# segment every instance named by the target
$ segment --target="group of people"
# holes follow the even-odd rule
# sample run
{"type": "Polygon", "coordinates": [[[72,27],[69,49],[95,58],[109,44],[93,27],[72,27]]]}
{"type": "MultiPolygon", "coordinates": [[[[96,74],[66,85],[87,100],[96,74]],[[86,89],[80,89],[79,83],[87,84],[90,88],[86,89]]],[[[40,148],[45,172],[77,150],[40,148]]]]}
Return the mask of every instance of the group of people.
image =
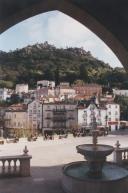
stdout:
{"type": "MultiPolygon", "coordinates": [[[[73,128],[72,131],[73,137],[78,137],[82,136],[83,138],[83,136],[92,135],[92,129],[86,128],[73,128]]],[[[108,128],[106,128],[103,127],[98,129],[99,131],[99,136],[105,135],[103,136],[108,135],[108,128]]]]}
{"type": "Polygon", "coordinates": [[[86,131],[82,128],[73,128],[72,131],[73,137],[77,137],[84,136],[86,135],[86,131]]]}
{"type": "Polygon", "coordinates": [[[49,140],[47,139],[52,140],[54,139],[54,135],[52,130],[44,130],[43,133],[43,139],[45,140],[49,140]]]}
{"type": "Polygon", "coordinates": [[[32,134],[27,138],[29,142],[30,141],[36,141],[38,137],[38,135],[36,134],[32,134]]]}
{"type": "Polygon", "coordinates": [[[43,132],[43,139],[45,140],[49,140],[47,139],[52,140],[54,139],[54,135],[55,133],[58,137],[58,139],[67,138],[68,137],[68,133],[66,132],[64,131],[66,130],[60,129],[59,129],[55,131],[54,131],[50,129],[45,129],[43,132]]]}

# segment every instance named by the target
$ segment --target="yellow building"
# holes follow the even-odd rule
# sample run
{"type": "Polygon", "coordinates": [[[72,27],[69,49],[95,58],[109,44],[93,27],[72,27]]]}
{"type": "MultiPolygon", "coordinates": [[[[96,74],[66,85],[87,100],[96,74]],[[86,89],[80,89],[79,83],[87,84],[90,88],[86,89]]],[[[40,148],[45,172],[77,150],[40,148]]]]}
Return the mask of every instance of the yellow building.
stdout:
{"type": "Polygon", "coordinates": [[[13,106],[15,105],[11,106],[6,110],[5,115],[5,129],[8,134],[21,136],[26,135],[27,125],[27,109],[22,106],[19,105],[15,106],[17,105],[13,106]]]}

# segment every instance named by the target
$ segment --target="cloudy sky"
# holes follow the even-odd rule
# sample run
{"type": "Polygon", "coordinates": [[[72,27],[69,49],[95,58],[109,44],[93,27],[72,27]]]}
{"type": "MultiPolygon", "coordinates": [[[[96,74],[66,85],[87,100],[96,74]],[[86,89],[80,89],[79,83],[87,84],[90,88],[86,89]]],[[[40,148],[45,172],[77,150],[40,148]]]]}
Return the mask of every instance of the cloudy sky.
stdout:
{"type": "Polygon", "coordinates": [[[92,55],[108,63],[113,67],[117,66],[122,67],[121,63],[120,62],[110,49],[93,33],[81,24],[75,20],[68,16],[60,12],[56,11],[51,11],[53,12],[49,12],[42,14],[36,16],[26,20],[14,26],[5,32],[0,35],[0,50],[7,51],[11,50],[15,50],[16,48],[20,48],[37,43],[41,43],[45,41],[47,41],[51,44],[53,44],[57,47],[82,47],[87,51],[91,51],[92,55]]]}

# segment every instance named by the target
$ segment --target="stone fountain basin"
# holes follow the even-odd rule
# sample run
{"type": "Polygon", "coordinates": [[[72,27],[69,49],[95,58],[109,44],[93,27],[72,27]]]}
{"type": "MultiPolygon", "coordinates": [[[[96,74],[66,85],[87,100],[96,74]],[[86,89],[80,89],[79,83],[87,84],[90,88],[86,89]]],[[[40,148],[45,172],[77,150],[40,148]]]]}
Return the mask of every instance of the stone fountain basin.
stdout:
{"type": "Polygon", "coordinates": [[[102,158],[104,158],[112,153],[114,150],[113,146],[108,145],[98,144],[97,144],[95,149],[93,144],[83,144],[81,145],[76,146],[77,152],[85,156],[86,157],[95,158],[99,158],[97,157],[102,158]]]}

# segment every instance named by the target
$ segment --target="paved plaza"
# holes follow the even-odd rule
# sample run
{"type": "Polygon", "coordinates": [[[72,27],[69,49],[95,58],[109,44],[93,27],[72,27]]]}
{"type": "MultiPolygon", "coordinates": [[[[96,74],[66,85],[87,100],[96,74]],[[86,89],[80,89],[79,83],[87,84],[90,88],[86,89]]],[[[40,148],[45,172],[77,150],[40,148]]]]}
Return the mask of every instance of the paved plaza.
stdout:
{"type": "MultiPolygon", "coordinates": [[[[0,193],[64,193],[61,187],[62,168],[66,163],[77,161],[84,160],[84,157],[77,153],[75,147],[80,144],[91,143],[92,139],[91,137],[84,137],[74,138],[70,136],[66,139],[56,139],[48,141],[43,141],[42,137],[38,138],[38,140],[34,142],[29,142],[25,139],[20,139],[19,143],[12,143],[8,144],[0,145],[0,156],[7,155],[17,155],[22,154],[23,149],[26,144],[29,150],[29,154],[32,155],[31,166],[31,177],[21,178],[9,178],[0,179],[0,193]]],[[[122,147],[128,146],[128,135],[116,135],[112,134],[114,135],[110,135],[103,137],[99,137],[99,143],[112,145],[115,146],[116,141],[119,140],[122,147]]],[[[113,154],[107,159],[112,160],[113,158],[113,154]]]]}

